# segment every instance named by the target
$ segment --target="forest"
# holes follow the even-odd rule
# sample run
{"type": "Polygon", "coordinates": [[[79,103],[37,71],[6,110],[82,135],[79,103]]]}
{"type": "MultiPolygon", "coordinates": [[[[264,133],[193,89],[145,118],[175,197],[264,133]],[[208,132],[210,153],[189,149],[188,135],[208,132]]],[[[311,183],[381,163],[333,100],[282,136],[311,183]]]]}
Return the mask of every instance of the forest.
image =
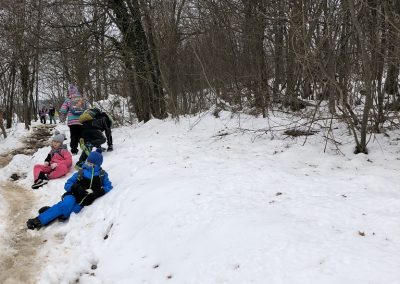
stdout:
{"type": "Polygon", "coordinates": [[[310,126],[317,121],[343,120],[354,139],[355,153],[366,153],[370,133],[384,133],[386,129],[398,127],[400,104],[398,81],[400,57],[400,2],[395,0],[149,0],[0,0],[0,108],[9,129],[16,120],[29,128],[32,120],[36,120],[39,105],[45,103],[60,106],[65,97],[68,84],[75,83],[90,103],[106,99],[112,94],[128,99],[131,118],[143,123],[153,118],[160,119],[198,113],[214,107],[216,114],[221,109],[267,117],[276,110],[307,117],[310,126]],[[302,115],[302,109],[314,110],[302,115]]]}

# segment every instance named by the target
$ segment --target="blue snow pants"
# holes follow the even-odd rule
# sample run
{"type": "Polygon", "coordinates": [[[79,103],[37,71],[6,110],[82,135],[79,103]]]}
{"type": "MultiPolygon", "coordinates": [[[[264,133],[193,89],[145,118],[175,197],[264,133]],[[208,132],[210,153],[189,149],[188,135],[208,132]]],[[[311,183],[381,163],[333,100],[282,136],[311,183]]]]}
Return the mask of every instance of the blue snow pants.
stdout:
{"type": "Polygon", "coordinates": [[[46,225],[55,219],[59,217],[68,218],[72,212],[77,213],[82,209],[82,205],[81,207],[78,203],[76,203],[75,197],[71,195],[66,195],[63,200],[54,205],[38,216],[38,217],[40,221],[43,225],[46,225]]]}

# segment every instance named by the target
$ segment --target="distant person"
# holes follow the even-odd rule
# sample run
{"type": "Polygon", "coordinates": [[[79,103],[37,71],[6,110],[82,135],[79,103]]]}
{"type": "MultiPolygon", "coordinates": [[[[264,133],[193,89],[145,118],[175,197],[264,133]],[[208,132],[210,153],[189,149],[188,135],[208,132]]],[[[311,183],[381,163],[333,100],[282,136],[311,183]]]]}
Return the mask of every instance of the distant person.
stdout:
{"type": "Polygon", "coordinates": [[[46,116],[48,112],[48,110],[46,106],[41,106],[43,107],[39,110],[39,114],[41,123],[46,124],[46,116]]]}
{"type": "Polygon", "coordinates": [[[67,149],[66,145],[63,144],[65,137],[62,133],[56,132],[52,139],[51,149],[44,162],[44,164],[39,164],[35,165],[33,170],[34,180],[34,184],[32,185],[32,189],[37,189],[42,186],[48,183],[49,179],[55,179],[66,175],[69,171],[72,165],[72,158],[71,154],[67,149]]]}
{"type": "Polygon", "coordinates": [[[67,98],[62,105],[59,111],[60,115],[67,115],[67,124],[70,128],[70,132],[71,142],[70,140],[71,153],[74,155],[78,153],[78,144],[81,137],[81,127],[82,125],[79,120],[79,117],[84,111],[87,107],[86,103],[84,99],[80,94],[76,86],[71,84],[69,84],[67,98]]]}
{"type": "Polygon", "coordinates": [[[101,148],[103,144],[107,142],[107,151],[113,151],[113,143],[111,130],[112,124],[112,120],[110,116],[106,113],[97,108],[92,108],[85,110],[83,114],[79,118],[82,125],[82,138],[80,142],[80,146],[82,150],[82,152],[78,162],[76,163],[75,168],[79,169],[85,161],[87,157],[94,147],[101,148]],[[104,136],[103,131],[105,134],[104,136]]]}
{"type": "Polygon", "coordinates": [[[54,124],[56,124],[55,115],[55,107],[53,106],[51,106],[48,111],[49,117],[49,122],[51,125],[54,120],[54,124]]]}
{"type": "Polygon", "coordinates": [[[103,157],[100,149],[95,150],[97,151],[91,152],[81,171],[74,173],[72,177],[67,180],[64,187],[66,191],[62,196],[62,200],[56,204],[50,207],[46,206],[39,209],[39,215],[35,218],[29,219],[27,222],[28,229],[38,229],[49,224],[56,219],[65,219],[69,218],[72,212],[77,213],[85,206],[89,206],[98,198],[109,192],[113,188],[107,173],[100,167],[103,161],[103,157]]]}

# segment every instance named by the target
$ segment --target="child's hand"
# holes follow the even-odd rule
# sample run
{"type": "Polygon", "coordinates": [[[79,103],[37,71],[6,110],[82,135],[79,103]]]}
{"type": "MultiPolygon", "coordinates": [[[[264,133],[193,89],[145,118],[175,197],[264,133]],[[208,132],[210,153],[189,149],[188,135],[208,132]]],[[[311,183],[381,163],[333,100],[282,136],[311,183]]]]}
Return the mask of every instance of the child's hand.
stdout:
{"type": "Polygon", "coordinates": [[[86,206],[91,205],[96,198],[94,194],[92,193],[90,194],[89,194],[84,198],[82,200],[79,204],[82,206],[86,206]]]}
{"type": "Polygon", "coordinates": [[[44,166],[49,166],[49,162],[44,162],[44,166]]]}
{"type": "Polygon", "coordinates": [[[51,166],[52,169],[55,169],[57,167],[57,163],[52,163],[51,166]]]}
{"type": "Polygon", "coordinates": [[[81,186],[79,184],[75,183],[71,188],[71,191],[75,198],[80,199],[84,198],[87,194],[88,195],[87,191],[81,186]]]}

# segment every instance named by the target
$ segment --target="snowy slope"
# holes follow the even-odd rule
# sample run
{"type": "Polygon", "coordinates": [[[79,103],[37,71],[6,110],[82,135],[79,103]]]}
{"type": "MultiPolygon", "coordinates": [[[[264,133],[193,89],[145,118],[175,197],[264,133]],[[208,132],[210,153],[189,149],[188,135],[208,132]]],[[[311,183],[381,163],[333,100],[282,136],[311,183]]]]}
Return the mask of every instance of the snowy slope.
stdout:
{"type": "MultiPolygon", "coordinates": [[[[64,223],[57,223],[43,230],[27,233],[43,235],[47,240],[41,249],[43,259],[42,272],[38,276],[39,283],[69,283],[78,279],[80,283],[400,283],[400,228],[399,147],[394,141],[400,137],[399,131],[390,133],[391,137],[375,136],[370,145],[370,155],[353,155],[352,138],[341,125],[336,131],[336,139],[342,142],[342,156],[333,145],[328,144],[327,152],[323,153],[325,143],[323,129],[303,146],[304,137],[293,139],[274,133],[273,140],[270,132],[265,134],[237,129],[259,129],[284,123],[284,117],[273,117],[269,120],[247,116],[238,116],[223,112],[219,119],[207,114],[200,120],[195,117],[181,118],[180,122],[153,120],[145,124],[113,130],[115,152],[105,154],[104,168],[108,172],[115,189],[64,223]]],[[[52,181],[37,193],[40,203],[32,206],[32,215],[39,207],[57,202],[63,191],[64,179],[52,181]]],[[[13,161],[11,167],[23,162],[33,164],[44,159],[48,149],[42,149],[29,161],[13,161]]],[[[22,184],[30,185],[32,176],[30,172],[22,184]]],[[[59,126],[61,130],[67,131],[66,126],[59,126]]]]}

